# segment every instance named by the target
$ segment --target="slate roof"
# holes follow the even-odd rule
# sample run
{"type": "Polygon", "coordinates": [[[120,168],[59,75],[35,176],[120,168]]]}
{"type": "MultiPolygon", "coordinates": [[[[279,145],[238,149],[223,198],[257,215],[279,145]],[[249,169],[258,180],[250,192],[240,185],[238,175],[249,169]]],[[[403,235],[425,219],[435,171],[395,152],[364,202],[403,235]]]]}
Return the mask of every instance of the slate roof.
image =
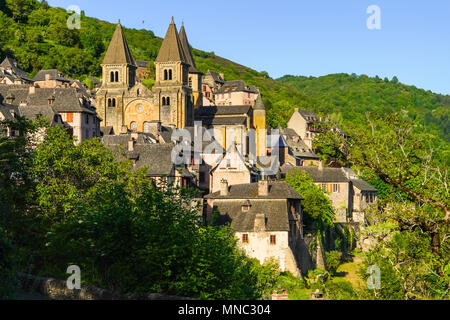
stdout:
{"type": "Polygon", "coordinates": [[[55,80],[63,82],[70,82],[70,80],[63,76],[63,75],[59,70],[55,69],[51,69],[47,70],[41,70],[37,73],[33,79],[33,81],[46,81],[45,77],[48,73],[50,76],[50,80],[55,80]]]}
{"type": "Polygon", "coordinates": [[[121,25],[119,20],[119,22],[117,25],[111,41],[108,48],[102,64],[126,64],[134,66],[136,65],[130,50],[126,39],[121,25]]]}
{"type": "Polygon", "coordinates": [[[318,160],[319,158],[305,143],[297,133],[293,129],[288,128],[280,130],[280,136],[283,136],[291,152],[294,157],[303,158],[313,159],[318,160]]]}
{"type": "Polygon", "coordinates": [[[196,109],[195,112],[195,116],[200,118],[201,117],[210,117],[220,115],[240,115],[247,114],[251,111],[251,106],[247,105],[243,105],[241,106],[221,106],[201,107],[196,109]]]}
{"type": "Polygon", "coordinates": [[[223,84],[225,82],[220,75],[220,74],[215,71],[209,70],[208,68],[208,71],[205,76],[209,75],[210,76],[212,77],[215,82],[223,84]]]}
{"type": "Polygon", "coordinates": [[[289,231],[289,220],[287,202],[280,200],[271,201],[257,200],[251,200],[248,202],[245,200],[237,200],[235,201],[214,201],[214,207],[216,207],[220,214],[216,222],[219,225],[224,225],[230,223],[233,229],[238,232],[253,232],[256,214],[264,214],[266,219],[266,231],[289,231]],[[242,212],[242,205],[247,205],[250,204],[250,208],[248,212],[242,212]]]}
{"type": "Polygon", "coordinates": [[[20,106],[18,107],[20,115],[30,120],[34,120],[40,116],[43,116],[45,120],[49,122],[51,124],[54,120],[55,122],[55,117],[60,117],[59,113],[56,110],[56,109],[49,105],[41,105],[39,106],[20,106]]]}
{"type": "Polygon", "coordinates": [[[3,68],[7,70],[10,69],[13,77],[15,76],[27,82],[32,82],[32,81],[26,73],[25,71],[19,68],[16,60],[12,58],[7,56],[0,65],[0,68],[3,68]]]}
{"type": "Polygon", "coordinates": [[[195,62],[192,55],[189,43],[184,26],[184,23],[180,29],[179,36],[179,37],[187,62],[190,66],[189,67],[189,73],[193,73],[200,74],[202,73],[196,68],[195,62]]]}
{"type": "Polygon", "coordinates": [[[174,62],[179,61],[183,62],[187,64],[188,63],[186,58],[181,44],[176,26],[172,17],[172,21],[170,24],[163,41],[158,55],[155,62],[174,62]]]}
{"type": "Polygon", "coordinates": [[[261,95],[258,95],[258,96],[255,102],[254,109],[255,110],[265,110],[265,106],[262,99],[261,95]]]}
{"type": "Polygon", "coordinates": [[[201,119],[202,123],[207,126],[212,125],[247,125],[247,117],[243,116],[242,117],[236,116],[232,116],[234,117],[223,117],[205,118],[201,119]]]}
{"type": "Polygon", "coordinates": [[[232,92],[248,92],[258,94],[259,92],[258,88],[254,86],[247,86],[243,80],[231,80],[233,81],[228,81],[224,82],[223,86],[216,91],[216,94],[232,92]]]}
{"type": "Polygon", "coordinates": [[[0,113],[3,114],[3,115],[5,119],[10,121],[14,120],[14,117],[11,111],[14,111],[14,113],[20,115],[20,112],[16,106],[5,104],[1,104],[0,102],[0,113]]]}
{"type": "Polygon", "coordinates": [[[345,174],[341,168],[324,168],[320,171],[318,167],[310,166],[294,166],[285,164],[281,168],[282,173],[289,173],[296,169],[299,169],[309,174],[314,181],[318,183],[333,183],[348,182],[350,181],[345,174]]]}
{"type": "Polygon", "coordinates": [[[258,183],[251,183],[247,184],[233,185],[229,187],[229,196],[221,196],[219,191],[205,196],[206,199],[300,199],[300,200],[304,198],[287,183],[283,181],[276,181],[274,182],[269,182],[269,196],[258,196],[258,183]]]}
{"type": "Polygon", "coordinates": [[[353,179],[351,180],[353,184],[356,188],[357,188],[362,191],[376,192],[377,190],[377,189],[368,183],[363,180],[359,179],[353,179]]]}

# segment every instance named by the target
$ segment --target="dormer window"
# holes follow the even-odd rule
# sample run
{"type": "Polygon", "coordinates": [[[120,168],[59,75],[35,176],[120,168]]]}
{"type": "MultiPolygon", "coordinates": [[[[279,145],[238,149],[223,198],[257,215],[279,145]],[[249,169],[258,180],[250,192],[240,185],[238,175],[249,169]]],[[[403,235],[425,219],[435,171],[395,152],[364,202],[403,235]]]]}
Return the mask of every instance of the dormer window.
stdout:
{"type": "Polygon", "coordinates": [[[48,103],[49,105],[53,105],[55,100],[55,97],[54,96],[50,96],[48,99],[48,103]]]}
{"type": "Polygon", "coordinates": [[[250,210],[251,206],[251,204],[249,200],[248,200],[242,205],[241,210],[242,208],[242,212],[248,212],[250,210]]]}

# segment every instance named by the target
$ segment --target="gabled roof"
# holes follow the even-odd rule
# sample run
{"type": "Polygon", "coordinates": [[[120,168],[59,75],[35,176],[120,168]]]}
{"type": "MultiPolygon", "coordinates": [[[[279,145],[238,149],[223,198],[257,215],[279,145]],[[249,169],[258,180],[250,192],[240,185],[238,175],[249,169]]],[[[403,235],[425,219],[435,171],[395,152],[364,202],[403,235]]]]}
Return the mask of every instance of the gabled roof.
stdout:
{"type": "Polygon", "coordinates": [[[220,75],[220,74],[215,71],[209,70],[208,68],[208,73],[207,71],[206,76],[211,76],[215,82],[224,84],[224,80],[220,75]]]}
{"type": "Polygon", "coordinates": [[[368,183],[363,180],[359,179],[352,179],[351,181],[356,188],[362,191],[377,192],[377,189],[368,183]]]}
{"type": "Polygon", "coordinates": [[[172,16],[172,21],[170,24],[163,41],[158,55],[155,62],[175,62],[180,61],[184,63],[188,64],[187,60],[185,56],[184,51],[181,44],[177,29],[172,16]]]}
{"type": "Polygon", "coordinates": [[[59,70],[55,69],[50,69],[48,70],[41,70],[37,73],[33,79],[33,81],[43,81],[47,80],[45,78],[47,74],[50,75],[50,80],[55,80],[63,82],[70,82],[70,80],[64,77],[62,73],[59,70]]]}
{"type": "Polygon", "coordinates": [[[318,167],[312,166],[294,166],[285,164],[281,168],[281,172],[288,173],[294,170],[298,169],[307,173],[310,175],[314,182],[319,183],[343,183],[351,181],[347,177],[344,171],[340,168],[322,168],[321,171],[318,167]]]}
{"type": "Polygon", "coordinates": [[[243,105],[241,106],[222,106],[202,107],[198,108],[195,110],[195,114],[196,118],[199,117],[213,117],[219,115],[244,115],[249,113],[251,109],[251,106],[247,105],[243,105]]]}
{"type": "Polygon", "coordinates": [[[273,182],[269,182],[269,191],[268,196],[258,196],[258,183],[251,183],[247,184],[233,185],[229,187],[229,192],[228,196],[224,196],[220,195],[220,191],[210,194],[205,196],[206,199],[300,199],[300,200],[304,198],[301,195],[287,183],[283,181],[275,181],[273,182]]]}
{"type": "Polygon", "coordinates": [[[6,69],[6,70],[10,69],[12,73],[12,76],[15,76],[20,78],[28,82],[32,81],[26,73],[25,71],[19,68],[16,60],[7,56],[0,65],[0,68],[6,69]]]}
{"type": "Polygon", "coordinates": [[[120,20],[116,28],[103,61],[103,64],[126,64],[134,66],[136,65],[131,53],[121,25],[120,20]]]}
{"type": "Polygon", "coordinates": [[[220,93],[237,92],[247,92],[257,94],[259,94],[259,91],[257,87],[253,86],[249,86],[242,80],[229,80],[231,81],[226,81],[222,84],[224,85],[216,91],[216,94],[220,93]]]}
{"type": "Polygon", "coordinates": [[[196,67],[195,62],[192,55],[189,43],[184,26],[184,23],[181,28],[179,33],[179,37],[187,62],[190,66],[189,69],[189,73],[195,73],[199,74],[201,73],[196,67]]]}

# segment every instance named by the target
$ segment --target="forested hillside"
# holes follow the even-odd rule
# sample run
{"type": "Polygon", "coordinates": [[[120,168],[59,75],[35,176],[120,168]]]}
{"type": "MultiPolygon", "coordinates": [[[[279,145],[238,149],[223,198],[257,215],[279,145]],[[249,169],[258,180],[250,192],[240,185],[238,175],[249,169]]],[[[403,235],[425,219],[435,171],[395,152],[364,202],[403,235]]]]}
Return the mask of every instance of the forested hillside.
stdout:
{"type": "MultiPolygon", "coordinates": [[[[252,85],[258,86],[263,94],[267,109],[268,124],[274,128],[280,123],[285,126],[295,107],[305,108],[328,115],[339,122],[359,120],[367,110],[383,114],[401,110],[411,118],[420,120],[424,125],[425,130],[437,134],[448,141],[450,137],[449,113],[450,97],[436,94],[399,83],[396,78],[391,81],[363,76],[341,74],[315,78],[286,76],[278,80],[271,79],[265,71],[259,72],[204,51],[193,49],[194,58],[200,71],[205,72],[209,69],[224,73],[227,80],[241,79],[252,85]]],[[[69,30],[66,23],[71,14],[60,8],[51,8],[44,0],[42,3],[35,0],[0,0],[0,58],[10,55],[16,58],[20,66],[32,76],[42,69],[57,68],[66,75],[84,80],[88,75],[100,77],[101,71],[100,65],[115,28],[115,24],[88,17],[81,11],[81,29],[69,30]]],[[[157,56],[162,40],[151,31],[124,28],[128,42],[135,59],[153,61],[157,56]]],[[[144,80],[145,85],[152,86],[152,72],[149,79],[144,80]]]]}

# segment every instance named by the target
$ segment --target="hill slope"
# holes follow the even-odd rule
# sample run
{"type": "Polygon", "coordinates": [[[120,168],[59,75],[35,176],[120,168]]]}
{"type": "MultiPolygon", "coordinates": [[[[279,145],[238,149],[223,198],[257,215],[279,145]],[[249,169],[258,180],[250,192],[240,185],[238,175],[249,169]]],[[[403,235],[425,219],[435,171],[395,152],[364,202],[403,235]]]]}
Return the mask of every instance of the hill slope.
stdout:
{"type": "MultiPolygon", "coordinates": [[[[324,115],[332,114],[333,118],[344,123],[362,119],[366,111],[384,113],[403,110],[411,117],[422,121],[427,130],[449,141],[450,137],[449,111],[450,97],[438,95],[431,92],[389,81],[361,76],[341,74],[315,78],[287,76],[277,80],[270,78],[266,73],[256,71],[210,53],[193,48],[194,56],[198,69],[203,72],[211,69],[224,73],[227,80],[241,79],[260,88],[267,108],[267,117],[269,126],[276,127],[280,122],[284,127],[295,107],[310,109],[324,115]]],[[[56,68],[69,76],[84,79],[87,75],[100,76],[101,72],[100,64],[115,28],[115,24],[88,17],[82,11],[81,30],[69,30],[66,25],[69,14],[63,9],[49,7],[45,2],[41,3],[35,0],[0,0],[0,58],[10,55],[16,58],[20,66],[32,76],[42,69],[56,68]]],[[[135,59],[153,61],[157,56],[162,40],[150,30],[124,29],[129,45],[135,59]]],[[[151,86],[153,74],[150,74],[150,79],[143,80],[145,84],[151,86]]]]}

